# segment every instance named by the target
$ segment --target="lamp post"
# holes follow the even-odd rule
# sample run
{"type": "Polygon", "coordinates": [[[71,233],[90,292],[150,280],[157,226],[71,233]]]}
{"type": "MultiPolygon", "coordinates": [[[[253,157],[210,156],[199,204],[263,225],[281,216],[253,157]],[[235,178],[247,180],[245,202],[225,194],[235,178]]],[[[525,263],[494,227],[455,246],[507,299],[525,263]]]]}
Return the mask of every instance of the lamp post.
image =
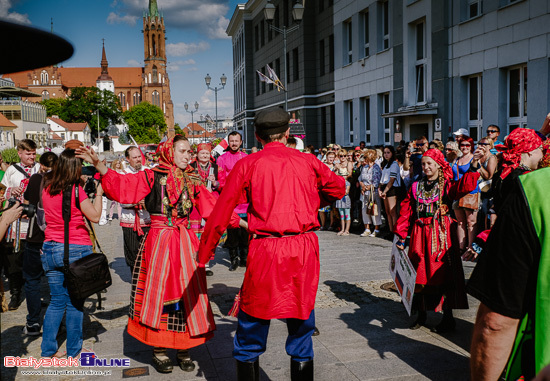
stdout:
{"type": "Polygon", "coordinates": [[[215,134],[217,138],[218,128],[218,119],[217,98],[217,94],[218,90],[223,90],[225,87],[227,80],[227,78],[224,73],[220,78],[220,82],[221,88],[215,87],[214,88],[210,87],[211,81],[211,77],[208,73],[205,78],[205,82],[208,89],[213,90],[215,93],[215,134]]]}
{"type": "Polygon", "coordinates": [[[300,22],[302,21],[304,12],[304,7],[300,2],[294,3],[292,14],[293,18],[298,24],[289,28],[286,25],[281,28],[276,27],[271,23],[274,19],[276,11],[275,5],[269,0],[264,9],[264,16],[268,23],[270,29],[278,33],[282,34],[283,38],[283,47],[284,69],[284,83],[285,105],[285,111],[288,111],[288,96],[287,87],[288,83],[287,62],[287,34],[292,32],[298,30],[300,26],[300,22]]]}
{"type": "Polygon", "coordinates": [[[194,106],[195,109],[190,111],[188,110],[189,108],[189,106],[187,102],[184,103],[184,107],[186,112],[191,113],[192,122],[191,124],[192,134],[194,139],[195,132],[193,128],[193,114],[198,111],[199,105],[197,101],[195,101],[194,106]]]}

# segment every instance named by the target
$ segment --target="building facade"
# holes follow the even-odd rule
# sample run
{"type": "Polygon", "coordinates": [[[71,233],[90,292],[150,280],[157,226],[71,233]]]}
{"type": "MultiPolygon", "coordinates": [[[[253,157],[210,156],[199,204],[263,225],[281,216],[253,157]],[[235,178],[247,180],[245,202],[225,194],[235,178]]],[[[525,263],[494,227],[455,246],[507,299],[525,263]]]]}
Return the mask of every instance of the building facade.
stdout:
{"type": "MultiPolygon", "coordinates": [[[[265,0],[250,0],[245,4],[238,4],[227,29],[227,34],[232,37],[233,49],[234,84],[234,129],[242,133],[246,148],[259,144],[254,139],[253,118],[258,111],[271,107],[285,107],[285,92],[277,90],[276,86],[260,81],[257,71],[268,75],[267,65],[273,69],[283,84],[287,81],[287,110],[291,113],[292,133],[299,135],[305,134],[307,142],[318,146],[326,144],[334,139],[336,126],[334,119],[334,63],[332,59],[334,47],[332,0],[308,2],[303,19],[296,30],[287,33],[286,56],[283,34],[270,28],[270,24],[264,17],[265,0]]],[[[298,24],[293,20],[292,11],[294,2],[290,0],[276,0],[271,2],[276,8],[275,17],[272,23],[274,27],[287,30],[298,24]]]]}
{"type": "Polygon", "coordinates": [[[369,144],[396,144],[400,139],[411,140],[423,135],[430,139],[446,139],[458,128],[467,128],[475,141],[484,136],[488,125],[495,124],[501,127],[503,137],[516,127],[539,128],[550,107],[549,72],[550,4],[545,0],[446,0],[380,0],[364,1],[340,0],[334,6],[335,63],[335,103],[337,127],[336,142],[346,145],[356,145],[362,140],[369,144]],[[528,82],[528,74],[538,80],[528,82]]]}
{"type": "Polygon", "coordinates": [[[109,68],[104,45],[103,46],[100,67],[74,68],[68,68],[52,66],[16,73],[4,74],[4,78],[11,78],[17,87],[29,90],[42,95],[42,99],[59,98],[67,98],[74,87],[96,87],[112,91],[118,97],[123,111],[127,110],[143,101],[148,102],[159,107],[163,110],[168,128],[169,134],[173,134],[174,123],[173,104],[171,97],[169,80],[166,63],[165,37],[166,33],[163,16],[159,13],[156,0],[149,0],[148,10],[143,18],[144,56],[144,67],[113,67],[109,68]]]}

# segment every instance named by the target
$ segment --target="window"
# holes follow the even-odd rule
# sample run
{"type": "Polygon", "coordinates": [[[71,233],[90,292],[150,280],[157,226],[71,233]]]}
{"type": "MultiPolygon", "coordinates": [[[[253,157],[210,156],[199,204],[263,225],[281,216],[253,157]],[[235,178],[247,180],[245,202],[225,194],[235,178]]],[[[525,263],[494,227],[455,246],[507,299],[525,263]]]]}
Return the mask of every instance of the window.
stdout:
{"type": "Polygon", "coordinates": [[[255,36],[255,49],[256,51],[259,50],[260,45],[259,42],[259,29],[258,25],[256,25],[254,30],[255,36]]]}
{"type": "Polygon", "coordinates": [[[64,139],[65,141],[65,133],[60,133],[60,135],[63,141],[64,139]]]}
{"type": "Polygon", "coordinates": [[[260,83],[261,83],[259,75],[256,75],[256,96],[259,96],[260,94],[260,83]]]}
{"type": "Polygon", "coordinates": [[[527,121],[527,66],[524,66],[513,68],[508,71],[508,126],[509,128],[508,133],[518,127],[526,127],[527,121]]]}
{"type": "Polygon", "coordinates": [[[290,69],[290,54],[291,53],[287,52],[286,57],[286,72],[288,77],[287,82],[291,82],[290,69]]]}
{"type": "Polygon", "coordinates": [[[419,22],[415,27],[415,75],[415,86],[416,92],[415,101],[417,104],[426,102],[426,69],[427,65],[425,35],[425,22],[419,22]]]}
{"type": "Polygon", "coordinates": [[[343,46],[343,50],[344,56],[343,60],[344,66],[353,62],[353,58],[352,31],[352,24],[351,19],[343,22],[343,39],[344,37],[343,46]]]}
{"type": "Polygon", "coordinates": [[[330,35],[329,38],[329,72],[333,72],[335,68],[334,55],[334,35],[330,35]]]}
{"type": "Polygon", "coordinates": [[[354,101],[350,100],[344,102],[344,116],[345,124],[344,126],[347,139],[347,144],[353,144],[354,139],[353,124],[353,102],[354,101]]]}
{"type": "MultiPolygon", "coordinates": [[[[383,118],[384,136],[384,144],[391,144],[390,118],[383,118]]],[[[381,95],[382,105],[382,114],[386,114],[390,112],[390,100],[389,93],[386,93],[381,95]]]]}
{"type": "Polygon", "coordinates": [[[159,92],[155,90],[152,94],[152,104],[156,106],[160,107],[160,96],[159,92]]]}
{"type": "MultiPolygon", "coordinates": [[[[269,91],[271,91],[275,88],[274,87],[273,83],[270,83],[268,87],[269,87],[269,91]]],[[[273,63],[274,62],[270,62],[269,65],[269,66],[272,70],[274,68],[273,63]]]]}
{"type": "Polygon", "coordinates": [[[325,64],[326,66],[325,59],[325,41],[320,39],[319,44],[319,76],[321,76],[325,75],[325,64]]]}
{"type": "Polygon", "coordinates": [[[328,6],[331,7],[333,6],[333,0],[328,0],[328,6]]]}
{"type": "Polygon", "coordinates": [[[293,80],[295,81],[299,80],[299,55],[298,48],[295,48],[293,51],[293,80]]]}
{"type": "Polygon", "coordinates": [[[136,91],[133,95],[133,104],[134,106],[140,103],[141,103],[141,94],[137,92],[136,91]]]}
{"type": "Polygon", "coordinates": [[[363,125],[365,132],[365,140],[366,144],[370,144],[371,142],[371,130],[370,109],[370,98],[366,97],[367,98],[362,98],[361,102],[362,102],[363,125]]]}
{"type": "Polygon", "coordinates": [[[468,15],[468,19],[470,19],[478,16],[481,15],[481,0],[468,0],[468,11],[467,9],[468,15]]]}
{"type": "Polygon", "coordinates": [[[370,54],[370,48],[369,27],[369,14],[368,10],[365,10],[365,11],[361,13],[362,27],[363,49],[363,57],[368,57],[370,54]]]}
{"type": "Polygon", "coordinates": [[[260,31],[261,37],[261,46],[263,47],[265,44],[265,24],[264,20],[261,20],[260,27],[261,33],[260,31]]]}
{"type": "Polygon", "coordinates": [[[47,90],[43,90],[45,91],[42,91],[42,100],[46,100],[50,99],[50,95],[48,91],[47,90]]]}
{"type": "Polygon", "coordinates": [[[125,107],[126,105],[126,97],[124,93],[122,92],[121,91],[118,95],[118,96],[120,103],[121,107],[125,107]]]}
{"type": "Polygon", "coordinates": [[[288,27],[289,25],[289,0],[284,0],[283,3],[283,25],[288,27]]]}
{"type": "Polygon", "coordinates": [[[158,83],[158,70],[156,66],[157,65],[153,65],[152,70],[152,79],[153,83],[158,83]]]}
{"type": "Polygon", "coordinates": [[[284,83],[284,78],[282,78],[280,67],[280,60],[278,57],[275,62],[275,69],[274,67],[275,72],[281,81],[281,83],[284,83]]]}
{"type": "Polygon", "coordinates": [[[42,85],[46,85],[48,84],[49,76],[46,70],[43,70],[41,73],[41,83],[42,85]]]}
{"type": "Polygon", "coordinates": [[[481,138],[480,133],[482,129],[482,76],[473,76],[468,79],[468,124],[470,135],[476,142],[481,138]]]}
{"type": "Polygon", "coordinates": [[[389,11],[388,0],[386,0],[382,2],[381,7],[381,19],[382,23],[381,27],[382,37],[382,50],[389,49],[389,15],[389,11]]]}

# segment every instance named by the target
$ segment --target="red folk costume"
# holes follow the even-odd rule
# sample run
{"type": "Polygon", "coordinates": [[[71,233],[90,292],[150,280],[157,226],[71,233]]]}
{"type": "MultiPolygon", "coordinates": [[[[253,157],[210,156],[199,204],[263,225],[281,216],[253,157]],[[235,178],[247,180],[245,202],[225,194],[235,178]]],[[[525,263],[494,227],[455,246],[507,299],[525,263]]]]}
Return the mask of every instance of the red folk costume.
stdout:
{"type": "Polygon", "coordinates": [[[458,181],[452,181],[452,172],[441,151],[434,149],[430,149],[423,155],[433,158],[441,168],[444,176],[442,198],[439,189],[440,185],[438,179],[430,183],[425,176],[420,181],[414,182],[400,208],[400,214],[394,231],[401,239],[405,239],[410,232],[410,242],[408,255],[417,272],[415,292],[415,299],[416,307],[420,310],[435,310],[461,308],[468,308],[464,280],[464,274],[456,237],[456,222],[448,213],[451,207],[453,200],[457,200],[475,189],[479,176],[478,172],[468,172],[458,181]]]}
{"type": "MultiPolygon", "coordinates": [[[[128,333],[140,341],[152,346],[167,348],[186,349],[202,344],[212,337],[215,325],[207,294],[207,288],[204,267],[198,266],[194,258],[199,242],[195,235],[188,231],[188,218],[192,209],[197,208],[203,218],[207,219],[216,202],[199,177],[189,165],[184,171],[175,166],[173,158],[173,138],[159,146],[160,155],[159,166],[134,174],[121,175],[110,169],[102,178],[102,185],[108,197],[122,203],[134,204],[145,198],[145,205],[151,216],[152,224],[144,245],[138,256],[134,267],[128,333]]],[[[238,226],[239,219],[238,215],[232,215],[231,224],[238,226]]]]}
{"type": "Polygon", "coordinates": [[[278,142],[265,144],[264,150],[238,161],[231,172],[215,208],[206,224],[199,250],[199,262],[204,263],[208,261],[228,223],[232,212],[237,204],[249,202],[248,213],[249,232],[257,236],[250,241],[246,272],[241,292],[241,309],[251,316],[262,319],[288,318],[307,319],[314,307],[319,278],[319,251],[318,238],[313,231],[319,228],[317,212],[320,206],[343,197],[345,192],[344,180],[333,173],[313,155],[301,153],[278,142]]]}

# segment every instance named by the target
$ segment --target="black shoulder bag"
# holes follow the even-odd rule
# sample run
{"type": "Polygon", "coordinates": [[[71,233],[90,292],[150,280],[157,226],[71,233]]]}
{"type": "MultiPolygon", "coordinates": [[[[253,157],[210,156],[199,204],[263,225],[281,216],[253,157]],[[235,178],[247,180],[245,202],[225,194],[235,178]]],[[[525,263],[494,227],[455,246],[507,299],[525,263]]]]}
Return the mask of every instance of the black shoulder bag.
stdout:
{"type": "MultiPolygon", "coordinates": [[[[71,297],[78,300],[82,300],[93,294],[97,293],[111,285],[112,281],[107,258],[104,253],[93,253],[82,258],[72,263],[69,263],[69,223],[71,216],[72,187],[69,188],[63,192],[63,208],[64,230],[64,263],[63,272],[65,276],[66,286],[71,297]]],[[[74,185],[76,203],[79,204],[78,189],[78,185],[74,185]]]]}

